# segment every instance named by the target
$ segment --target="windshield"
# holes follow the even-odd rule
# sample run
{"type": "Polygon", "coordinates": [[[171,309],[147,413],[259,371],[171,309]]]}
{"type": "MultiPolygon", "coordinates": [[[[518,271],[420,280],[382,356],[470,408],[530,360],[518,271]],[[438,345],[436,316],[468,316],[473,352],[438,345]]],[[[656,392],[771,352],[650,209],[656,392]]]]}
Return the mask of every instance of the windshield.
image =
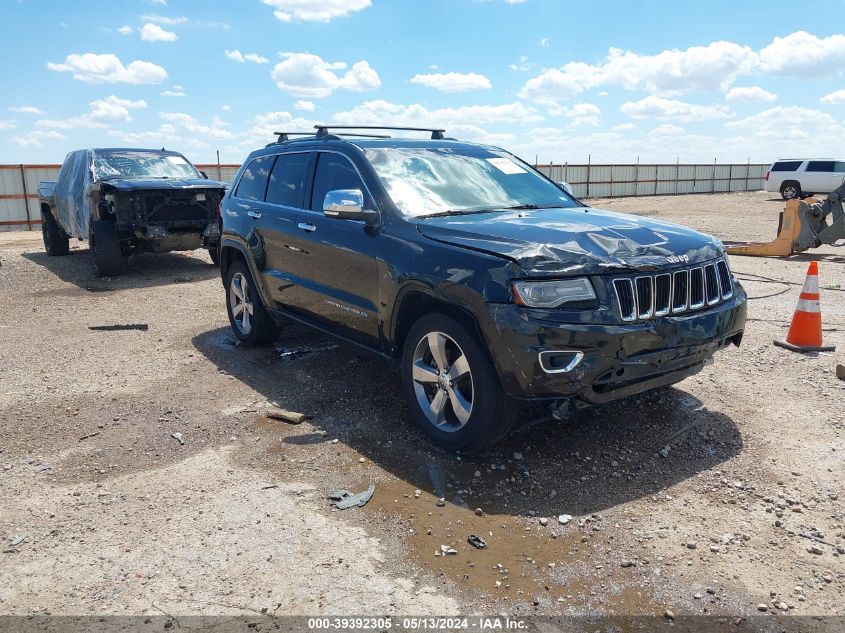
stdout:
{"type": "Polygon", "coordinates": [[[152,152],[132,151],[120,151],[122,152],[94,153],[93,162],[93,168],[95,180],[100,181],[118,178],[158,178],[193,179],[201,177],[195,168],[183,157],[179,155],[170,155],[152,152]]]}
{"type": "Polygon", "coordinates": [[[393,201],[403,214],[409,217],[420,217],[438,214],[468,213],[492,209],[570,207],[578,206],[574,199],[552,183],[503,152],[481,147],[465,148],[366,148],[366,155],[393,201]]]}

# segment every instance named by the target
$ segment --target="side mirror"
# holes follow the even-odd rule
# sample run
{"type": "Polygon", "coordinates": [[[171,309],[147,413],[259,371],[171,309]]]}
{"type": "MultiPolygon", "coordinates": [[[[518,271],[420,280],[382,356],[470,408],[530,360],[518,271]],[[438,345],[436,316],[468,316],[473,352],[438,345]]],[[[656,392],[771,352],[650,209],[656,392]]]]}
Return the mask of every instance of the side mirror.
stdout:
{"type": "Polygon", "coordinates": [[[572,186],[567,182],[563,181],[557,183],[559,187],[560,187],[567,193],[571,196],[574,197],[573,189],[572,186]]]}
{"type": "Polygon", "coordinates": [[[205,179],[208,179],[208,176],[205,171],[201,170],[199,170],[200,175],[205,179]]]}
{"type": "Polygon", "coordinates": [[[358,189],[340,189],[327,192],[324,199],[323,206],[324,215],[331,217],[342,219],[346,219],[365,220],[367,215],[364,209],[364,197],[362,191],[358,189]]]}

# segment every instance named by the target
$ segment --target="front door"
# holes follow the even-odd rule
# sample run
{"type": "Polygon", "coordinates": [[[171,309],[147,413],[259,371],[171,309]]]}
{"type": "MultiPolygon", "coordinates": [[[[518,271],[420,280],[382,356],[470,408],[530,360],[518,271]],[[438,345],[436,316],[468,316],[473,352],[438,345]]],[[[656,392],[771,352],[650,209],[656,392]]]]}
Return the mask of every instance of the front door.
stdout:
{"type": "Polygon", "coordinates": [[[378,233],[368,228],[363,221],[333,218],[323,215],[323,201],[327,192],[339,189],[358,189],[363,192],[366,208],[377,209],[358,171],[346,156],[333,152],[318,152],[309,199],[297,225],[303,251],[300,258],[298,302],[301,310],[341,334],[364,344],[375,346],[378,341],[378,310],[376,257],[379,241],[378,233]]]}

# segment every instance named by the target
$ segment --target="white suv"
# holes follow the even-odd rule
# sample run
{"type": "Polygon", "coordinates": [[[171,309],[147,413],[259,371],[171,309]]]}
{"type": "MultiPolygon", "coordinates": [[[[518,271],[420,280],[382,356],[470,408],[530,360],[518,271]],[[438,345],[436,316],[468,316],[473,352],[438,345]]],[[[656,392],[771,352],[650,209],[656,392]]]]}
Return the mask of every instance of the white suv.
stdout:
{"type": "Polygon", "coordinates": [[[825,159],[786,159],[775,162],[765,176],[765,190],[771,192],[779,192],[785,200],[805,197],[815,193],[829,193],[842,185],[845,178],[845,160],[825,159]]]}

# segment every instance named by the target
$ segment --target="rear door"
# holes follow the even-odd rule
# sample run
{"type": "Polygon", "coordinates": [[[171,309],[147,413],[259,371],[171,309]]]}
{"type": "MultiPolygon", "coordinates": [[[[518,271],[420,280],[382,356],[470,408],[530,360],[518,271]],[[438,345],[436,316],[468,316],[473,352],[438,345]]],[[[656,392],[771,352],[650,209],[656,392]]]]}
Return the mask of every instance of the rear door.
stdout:
{"type": "Polygon", "coordinates": [[[807,163],[805,176],[801,183],[803,192],[822,193],[827,193],[831,191],[835,188],[835,161],[829,160],[812,160],[807,163]]]}
{"type": "Polygon", "coordinates": [[[834,172],[832,186],[833,184],[832,191],[842,185],[845,180],[845,161],[836,161],[834,167],[834,172]]]}
{"type": "Polygon", "coordinates": [[[378,209],[359,172],[348,157],[338,152],[320,151],[315,153],[312,182],[308,194],[308,200],[297,224],[302,251],[297,270],[301,287],[298,292],[299,307],[312,318],[344,336],[373,347],[378,343],[377,273],[376,260],[379,241],[378,232],[368,228],[363,221],[326,217],[323,212],[323,201],[328,191],[340,189],[360,189],[364,195],[365,208],[378,209]]]}

